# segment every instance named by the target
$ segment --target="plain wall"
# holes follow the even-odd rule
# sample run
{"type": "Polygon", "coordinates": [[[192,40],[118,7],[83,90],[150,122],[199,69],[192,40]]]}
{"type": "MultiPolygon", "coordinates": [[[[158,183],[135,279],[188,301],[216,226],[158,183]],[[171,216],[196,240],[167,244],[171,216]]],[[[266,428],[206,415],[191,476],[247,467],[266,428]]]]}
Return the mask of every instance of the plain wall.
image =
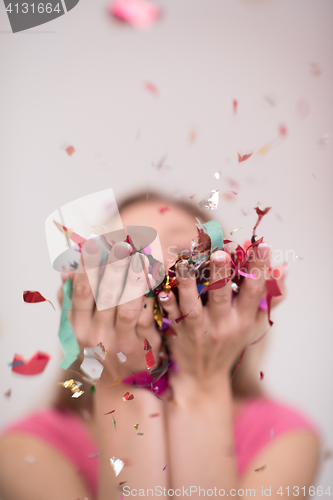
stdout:
{"type": "MultiPolygon", "coordinates": [[[[274,322],[266,357],[258,369],[265,372],[263,383],[271,394],[300,409],[316,422],[322,431],[325,450],[333,447],[331,275],[332,223],[333,2],[325,0],[160,0],[164,15],[150,30],[140,31],[114,21],[107,12],[108,0],[82,0],[71,12],[50,23],[13,35],[3,5],[0,6],[1,212],[1,262],[0,377],[1,425],[51,400],[53,388],[62,375],[58,366],[62,357],[57,334],[60,309],[54,312],[49,304],[24,304],[22,290],[38,290],[55,304],[61,277],[51,268],[44,233],[44,220],[56,208],[81,196],[111,187],[117,199],[139,186],[148,190],[155,187],[199,201],[212,189],[219,187],[222,193],[233,188],[228,183],[229,177],[239,182],[238,194],[228,200],[222,195],[217,215],[229,231],[241,227],[232,237],[241,243],[250,236],[256,217],[253,208],[258,203],[274,207],[258,227],[259,235],[271,244],[274,255],[289,253],[288,299],[272,313],[274,322]],[[16,352],[28,359],[38,349],[52,355],[44,374],[30,378],[14,374],[8,365],[16,352]],[[277,137],[280,124],[287,127],[287,137],[260,156],[258,150],[277,137]],[[145,80],[154,83],[160,92],[154,96],[144,88],[145,80]],[[242,164],[237,161],[237,153],[253,152],[253,156],[242,164]],[[158,171],[153,165],[165,154],[167,168],[158,171]],[[319,75],[311,74],[311,63],[317,63],[323,72],[319,75]],[[69,157],[64,150],[71,144],[77,151],[69,157]],[[238,100],[237,116],[232,111],[232,99],[238,100]],[[196,141],[189,143],[191,130],[196,130],[196,141]],[[10,399],[2,395],[9,389],[13,389],[10,399]],[[220,181],[214,178],[215,171],[221,171],[220,181]],[[328,134],[326,143],[322,143],[323,134],[328,134]]],[[[317,484],[328,488],[333,475],[333,459],[323,462],[317,484]]]]}

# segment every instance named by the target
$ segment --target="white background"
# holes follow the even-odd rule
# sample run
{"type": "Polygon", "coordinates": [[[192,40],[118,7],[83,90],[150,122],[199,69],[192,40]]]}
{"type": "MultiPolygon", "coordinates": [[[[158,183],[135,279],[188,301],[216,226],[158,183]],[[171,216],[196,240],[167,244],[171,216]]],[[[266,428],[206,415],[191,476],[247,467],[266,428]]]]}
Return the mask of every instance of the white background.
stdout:
{"type": "MultiPolygon", "coordinates": [[[[332,167],[333,1],[326,0],[160,0],[164,17],[149,30],[142,32],[114,21],[107,12],[108,0],[83,0],[70,12],[50,23],[13,35],[2,3],[0,7],[1,119],[1,266],[0,379],[1,425],[50,400],[53,388],[62,375],[58,365],[62,357],[57,336],[59,316],[48,303],[28,305],[22,301],[22,290],[37,290],[56,304],[56,291],[61,279],[50,264],[44,233],[44,221],[50,213],[63,204],[90,193],[112,187],[117,198],[139,186],[149,190],[157,186],[177,195],[194,196],[197,201],[218,185],[222,193],[231,188],[227,181],[230,177],[241,183],[237,193],[230,202],[222,196],[218,213],[228,231],[242,226],[233,237],[241,243],[250,236],[256,217],[253,211],[245,216],[258,202],[274,208],[258,228],[275,253],[289,251],[288,300],[273,313],[274,325],[266,358],[258,370],[265,371],[264,384],[270,393],[305,412],[322,429],[324,448],[333,448],[331,259],[332,237],[332,167]],[[37,349],[50,353],[52,358],[44,374],[31,378],[12,374],[8,364],[16,351],[28,359],[37,349]],[[262,156],[257,150],[277,137],[280,123],[289,131],[286,139],[262,156]],[[167,153],[166,168],[159,172],[151,165],[167,153]],[[156,97],[144,88],[145,80],[154,83],[160,92],[156,97]],[[253,156],[244,163],[237,163],[237,153],[253,152],[253,156]],[[317,63],[323,72],[318,77],[310,72],[310,63],[317,63]],[[233,98],[239,102],[237,117],[231,111],[233,98]],[[77,151],[70,158],[65,151],[72,144],[77,151]],[[190,130],[196,130],[196,142],[189,143],[190,130]],[[323,133],[330,136],[327,144],[319,143],[323,133]],[[13,395],[8,400],[3,395],[10,387],[13,395]],[[215,171],[221,171],[221,180],[214,179],[215,171]]],[[[332,487],[333,463],[332,458],[324,462],[317,484],[332,487]]]]}

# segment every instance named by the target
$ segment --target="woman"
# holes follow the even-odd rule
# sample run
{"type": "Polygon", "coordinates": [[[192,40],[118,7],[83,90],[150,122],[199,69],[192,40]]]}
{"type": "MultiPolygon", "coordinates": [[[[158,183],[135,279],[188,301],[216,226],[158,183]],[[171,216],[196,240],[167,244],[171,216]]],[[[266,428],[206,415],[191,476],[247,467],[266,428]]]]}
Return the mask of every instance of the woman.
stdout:
{"type": "MultiPolygon", "coordinates": [[[[320,438],[315,426],[298,412],[265,396],[259,384],[258,357],[267,338],[248,349],[236,374],[232,380],[244,348],[260,337],[268,328],[267,314],[258,307],[265,290],[265,281],[270,263],[270,250],[265,242],[254,248],[248,272],[256,268],[257,279],[245,279],[238,294],[233,297],[230,280],[224,287],[209,290],[207,305],[198,299],[196,283],[186,261],[177,265],[178,298],[172,293],[159,292],[158,300],[171,321],[191,311],[183,321],[171,323],[175,334],[168,337],[168,348],[176,369],[169,370],[169,388],[162,394],[126,384],[123,379],[146,369],[142,342],[147,339],[158,361],[162,336],[155,323],[152,297],[142,296],[114,307],[101,310],[110,298],[118,300],[129,286],[141,286],[145,277],[144,262],[131,254],[131,247],[124,242],[114,245],[108,259],[116,265],[106,269],[99,287],[98,306],[96,310],[92,288],[97,287],[101,249],[92,239],[84,245],[82,252],[85,267],[98,270],[87,278],[86,272],[73,275],[72,305],[69,317],[80,347],[95,346],[101,341],[106,350],[103,372],[93,394],[87,389],[79,399],[72,399],[64,389],[55,410],[39,412],[6,430],[0,442],[0,495],[3,500],[66,500],[85,499],[106,500],[137,496],[187,497],[218,496],[268,496],[281,499],[281,493],[305,497],[313,484],[319,463],[320,438]],[[123,364],[116,355],[121,351],[128,359],[123,364]],[[124,401],[123,396],[128,392],[135,397],[124,401]]],[[[119,208],[124,225],[146,225],[157,229],[162,247],[165,266],[170,266],[176,254],[190,247],[191,241],[197,237],[195,216],[205,223],[209,218],[194,205],[156,194],[140,194],[124,201],[119,208]]],[[[215,250],[210,257],[210,284],[230,275],[231,265],[229,253],[215,250]]],[[[284,290],[283,265],[278,272],[279,289],[284,290]]],[[[76,362],[66,376],[71,379],[80,364],[76,362]]]]}

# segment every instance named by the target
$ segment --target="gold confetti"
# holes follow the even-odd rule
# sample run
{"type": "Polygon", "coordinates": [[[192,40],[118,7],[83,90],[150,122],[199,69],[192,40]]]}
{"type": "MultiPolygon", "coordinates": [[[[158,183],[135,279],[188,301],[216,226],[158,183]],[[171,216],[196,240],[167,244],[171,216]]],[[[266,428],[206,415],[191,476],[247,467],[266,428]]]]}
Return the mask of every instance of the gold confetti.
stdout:
{"type": "Polygon", "coordinates": [[[266,144],[257,151],[259,153],[257,154],[263,155],[265,154],[270,150],[271,146],[268,142],[267,144],[266,144]]]}
{"type": "Polygon", "coordinates": [[[242,228],[240,227],[235,229],[231,231],[230,230],[230,235],[232,235],[237,231],[242,228]]]}
{"type": "Polygon", "coordinates": [[[266,465],[264,465],[260,467],[256,469],[255,468],[255,472],[262,471],[266,469],[266,465]]]}
{"type": "Polygon", "coordinates": [[[81,396],[84,392],[85,391],[81,391],[79,388],[82,384],[82,383],[74,381],[75,380],[71,379],[64,382],[60,382],[56,385],[61,385],[65,388],[67,388],[71,390],[73,399],[74,398],[77,398],[81,396]]]}
{"type": "Polygon", "coordinates": [[[159,327],[163,326],[162,325],[162,314],[157,303],[155,301],[154,306],[154,318],[159,327]]]}
{"type": "Polygon", "coordinates": [[[134,426],[135,430],[138,430],[139,424],[140,423],[136,423],[134,426]]]}

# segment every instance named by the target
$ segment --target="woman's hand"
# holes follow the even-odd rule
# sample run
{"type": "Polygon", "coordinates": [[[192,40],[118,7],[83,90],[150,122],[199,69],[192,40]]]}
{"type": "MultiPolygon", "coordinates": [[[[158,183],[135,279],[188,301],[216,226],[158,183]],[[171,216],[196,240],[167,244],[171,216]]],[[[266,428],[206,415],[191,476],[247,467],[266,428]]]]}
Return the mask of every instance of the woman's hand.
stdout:
{"type": "MultiPolygon", "coordinates": [[[[130,256],[132,249],[130,245],[123,242],[115,244],[110,252],[103,276],[100,281],[100,265],[102,252],[99,244],[94,240],[88,240],[83,246],[81,256],[80,271],[70,276],[73,280],[72,305],[68,316],[81,349],[95,346],[101,342],[107,352],[104,364],[104,377],[108,373],[110,379],[125,378],[135,372],[145,371],[147,367],[145,359],[144,342],[145,337],[152,347],[155,358],[157,360],[161,339],[154,320],[153,305],[155,299],[144,297],[148,290],[143,264],[148,271],[148,258],[138,253],[130,256]],[[127,358],[126,362],[121,362],[117,355],[121,351],[127,358]],[[97,297],[97,308],[95,304],[95,297],[97,297]]],[[[62,288],[58,297],[62,303],[62,288]]],[[[153,277],[149,276],[152,287],[154,283],[153,277]]]]}
{"type": "MultiPolygon", "coordinates": [[[[269,272],[270,260],[270,249],[265,242],[256,247],[247,271],[256,274],[256,279],[246,278],[232,302],[231,280],[222,288],[208,291],[208,303],[204,307],[198,297],[195,277],[191,275],[187,262],[177,264],[177,275],[179,298],[179,306],[174,294],[159,293],[159,299],[160,303],[167,313],[169,318],[173,320],[191,311],[187,317],[178,323],[174,322],[172,325],[177,337],[169,337],[169,344],[173,358],[180,371],[173,377],[194,379],[205,386],[207,382],[218,382],[222,374],[227,375],[244,348],[259,338],[269,327],[267,312],[258,308],[261,299],[265,292],[265,281],[270,278],[269,272]]],[[[212,254],[210,261],[210,284],[227,277],[231,275],[231,262],[228,253],[221,251],[217,251],[212,254]]],[[[283,277],[277,281],[283,293],[283,277]]]]}

